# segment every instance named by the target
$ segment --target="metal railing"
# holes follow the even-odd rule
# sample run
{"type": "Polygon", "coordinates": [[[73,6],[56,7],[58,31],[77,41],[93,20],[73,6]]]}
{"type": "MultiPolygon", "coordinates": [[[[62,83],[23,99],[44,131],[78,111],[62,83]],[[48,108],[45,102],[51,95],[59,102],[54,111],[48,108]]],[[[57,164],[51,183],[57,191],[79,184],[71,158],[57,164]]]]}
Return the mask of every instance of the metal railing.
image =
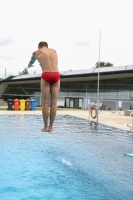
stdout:
{"type": "Polygon", "coordinates": [[[132,114],[133,116],[133,112],[131,112],[130,115],[127,125],[129,128],[130,126],[130,131],[133,131],[133,119],[132,114]],[[130,125],[129,125],[131,117],[132,117],[132,123],[131,127],[130,125]]]}

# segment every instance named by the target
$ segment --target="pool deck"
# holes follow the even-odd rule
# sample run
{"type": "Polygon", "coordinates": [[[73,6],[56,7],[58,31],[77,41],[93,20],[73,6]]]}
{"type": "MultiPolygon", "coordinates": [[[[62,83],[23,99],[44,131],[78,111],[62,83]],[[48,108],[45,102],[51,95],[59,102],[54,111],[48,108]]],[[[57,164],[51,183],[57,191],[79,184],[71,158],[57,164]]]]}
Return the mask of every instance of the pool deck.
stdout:
{"type": "MultiPolygon", "coordinates": [[[[124,111],[100,111],[98,115],[98,119],[99,123],[100,123],[116,127],[123,129],[130,130],[130,127],[127,127],[127,123],[128,123],[130,117],[124,115],[124,111]]],[[[57,114],[62,115],[69,115],[74,116],[85,119],[89,119],[89,112],[88,110],[78,109],[60,108],[58,109],[57,110],[57,114]]],[[[13,111],[5,110],[0,110],[0,115],[11,114],[18,114],[22,115],[27,114],[33,114],[42,115],[42,111],[41,110],[29,111],[17,111],[11,110],[13,111]]],[[[133,117],[132,119],[131,117],[129,125],[132,125],[132,121],[133,117]]],[[[90,120],[92,121],[96,121],[96,119],[93,120],[90,116],[90,120]]]]}

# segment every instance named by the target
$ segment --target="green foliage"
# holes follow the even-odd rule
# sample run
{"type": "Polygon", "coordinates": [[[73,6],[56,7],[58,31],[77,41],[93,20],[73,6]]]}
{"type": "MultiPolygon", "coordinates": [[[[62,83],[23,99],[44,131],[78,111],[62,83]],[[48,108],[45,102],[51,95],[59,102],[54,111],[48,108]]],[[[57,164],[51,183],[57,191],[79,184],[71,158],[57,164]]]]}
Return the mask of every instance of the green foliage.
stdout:
{"type": "MultiPolygon", "coordinates": [[[[100,67],[112,67],[114,65],[112,63],[108,62],[100,62],[100,67]]],[[[99,67],[99,63],[98,61],[95,65],[96,69],[97,68],[99,67]]]]}
{"type": "MultiPolygon", "coordinates": [[[[6,77],[6,79],[14,76],[12,75],[10,75],[6,77]]],[[[3,80],[5,78],[0,78],[0,80],[3,80]]]]}
{"type": "Polygon", "coordinates": [[[29,74],[28,70],[27,69],[26,67],[22,72],[19,72],[19,75],[29,74]]]}
{"type": "Polygon", "coordinates": [[[13,75],[8,75],[10,76],[6,77],[7,78],[13,77],[13,75]]]}
{"type": "Polygon", "coordinates": [[[28,74],[29,73],[26,67],[23,71],[23,74],[28,74]]]}
{"type": "Polygon", "coordinates": [[[113,66],[113,64],[109,62],[106,62],[105,65],[105,67],[113,66]]]}

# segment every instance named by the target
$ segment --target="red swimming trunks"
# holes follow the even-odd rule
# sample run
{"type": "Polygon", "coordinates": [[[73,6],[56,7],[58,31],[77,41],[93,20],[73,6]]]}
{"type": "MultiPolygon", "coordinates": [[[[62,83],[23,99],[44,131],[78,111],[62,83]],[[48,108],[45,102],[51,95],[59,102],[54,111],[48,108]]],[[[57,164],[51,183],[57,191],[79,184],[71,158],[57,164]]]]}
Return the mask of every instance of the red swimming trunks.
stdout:
{"type": "Polygon", "coordinates": [[[59,81],[60,77],[60,73],[58,72],[43,72],[41,76],[42,79],[51,85],[57,83],[59,81]]]}

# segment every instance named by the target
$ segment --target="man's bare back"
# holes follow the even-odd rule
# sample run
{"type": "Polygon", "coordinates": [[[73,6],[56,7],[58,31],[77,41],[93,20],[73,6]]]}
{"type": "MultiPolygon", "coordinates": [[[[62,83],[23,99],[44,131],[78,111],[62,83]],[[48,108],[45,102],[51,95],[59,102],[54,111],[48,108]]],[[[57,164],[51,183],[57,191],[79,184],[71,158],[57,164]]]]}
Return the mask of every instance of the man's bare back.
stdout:
{"type": "Polygon", "coordinates": [[[38,50],[33,53],[33,57],[34,55],[38,61],[39,62],[42,69],[42,72],[59,72],[58,67],[58,57],[56,51],[53,49],[48,48],[44,47],[42,47],[42,48],[38,50]]]}
{"type": "Polygon", "coordinates": [[[53,49],[48,48],[48,44],[45,42],[40,42],[38,45],[38,50],[33,53],[30,61],[28,65],[28,68],[33,67],[33,65],[36,60],[37,59],[42,69],[41,81],[41,85],[42,103],[42,112],[43,116],[44,126],[41,130],[41,131],[46,132],[52,132],[53,130],[53,125],[56,114],[56,106],[58,98],[60,87],[60,74],[58,68],[58,57],[56,51],[53,49]],[[49,105],[49,95],[50,97],[50,114],[49,111],[48,107],[49,105]],[[48,117],[49,119],[49,126],[48,123],[48,117]]]}

